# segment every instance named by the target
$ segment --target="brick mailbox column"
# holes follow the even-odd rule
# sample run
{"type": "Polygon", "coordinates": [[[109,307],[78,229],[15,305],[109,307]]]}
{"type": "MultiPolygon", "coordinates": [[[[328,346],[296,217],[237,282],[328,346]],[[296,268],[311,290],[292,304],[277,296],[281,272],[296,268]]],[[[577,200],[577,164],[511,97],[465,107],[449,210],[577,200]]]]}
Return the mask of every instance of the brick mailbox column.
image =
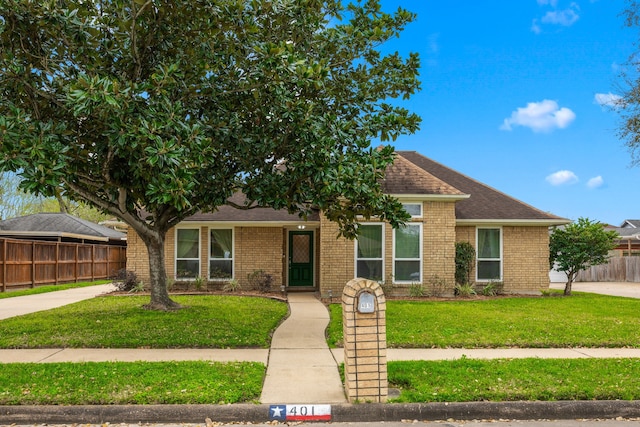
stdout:
{"type": "Polygon", "coordinates": [[[347,283],[343,290],[342,300],[345,382],[346,393],[349,402],[386,402],[388,393],[387,363],[386,356],[386,300],[381,287],[377,282],[365,279],[353,279],[347,283]]]}

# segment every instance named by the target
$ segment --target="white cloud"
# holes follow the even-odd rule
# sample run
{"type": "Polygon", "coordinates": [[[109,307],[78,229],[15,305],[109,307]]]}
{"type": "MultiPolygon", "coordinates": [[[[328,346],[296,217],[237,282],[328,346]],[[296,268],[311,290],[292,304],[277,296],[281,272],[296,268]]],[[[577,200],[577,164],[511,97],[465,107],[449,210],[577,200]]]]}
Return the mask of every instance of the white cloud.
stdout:
{"type": "Polygon", "coordinates": [[[561,170],[549,175],[545,178],[547,182],[554,186],[565,185],[573,184],[579,181],[578,177],[571,171],[567,170],[561,170]]]}
{"type": "Polygon", "coordinates": [[[604,183],[602,176],[598,176],[591,178],[587,183],[587,187],[591,189],[593,189],[601,187],[604,183]]]}
{"type": "Polygon", "coordinates": [[[543,28],[541,24],[556,25],[568,27],[572,25],[579,20],[580,16],[579,14],[580,8],[576,2],[572,2],[567,9],[557,9],[558,0],[538,0],[537,3],[541,6],[549,6],[554,10],[549,10],[540,18],[534,19],[530,30],[536,34],[539,34],[543,32],[543,28]]]}
{"type": "Polygon", "coordinates": [[[535,132],[549,132],[557,128],[562,129],[567,127],[576,117],[575,113],[570,109],[565,107],[559,108],[557,102],[552,100],[544,100],[540,102],[534,102],[528,103],[526,107],[521,107],[512,113],[510,117],[505,119],[503,123],[500,127],[501,130],[511,131],[514,126],[519,126],[528,127],[535,132]]]}
{"type": "Polygon", "coordinates": [[[617,108],[621,106],[622,97],[613,93],[609,92],[610,93],[596,93],[594,97],[594,101],[599,105],[604,107],[617,108]]]}
{"type": "Polygon", "coordinates": [[[540,19],[544,23],[565,26],[570,26],[577,22],[579,18],[578,11],[579,13],[579,8],[576,3],[572,3],[568,9],[560,10],[549,11],[540,19]]]}

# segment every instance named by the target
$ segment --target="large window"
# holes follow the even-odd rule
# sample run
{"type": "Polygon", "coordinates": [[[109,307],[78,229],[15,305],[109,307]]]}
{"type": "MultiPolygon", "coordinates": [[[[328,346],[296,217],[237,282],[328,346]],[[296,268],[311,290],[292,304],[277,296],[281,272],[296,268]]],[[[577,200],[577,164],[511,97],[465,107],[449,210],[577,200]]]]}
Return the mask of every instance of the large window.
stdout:
{"type": "Polygon", "coordinates": [[[200,275],[200,233],[199,229],[176,229],[176,279],[194,279],[200,275]]]}
{"type": "Polygon", "coordinates": [[[421,224],[409,224],[395,230],[394,235],[394,283],[422,283],[422,231],[421,224]]]}
{"type": "Polygon", "coordinates": [[[356,277],[379,281],[383,280],[384,275],[383,266],[383,256],[384,252],[383,237],[383,233],[384,229],[382,224],[360,224],[358,230],[358,236],[356,244],[356,277]]]}
{"type": "Polygon", "coordinates": [[[477,278],[479,281],[502,280],[502,261],[501,228],[477,228],[477,278]]]}
{"type": "Polygon", "coordinates": [[[210,248],[209,271],[209,275],[211,279],[220,278],[233,278],[233,229],[210,229],[210,248]]]}

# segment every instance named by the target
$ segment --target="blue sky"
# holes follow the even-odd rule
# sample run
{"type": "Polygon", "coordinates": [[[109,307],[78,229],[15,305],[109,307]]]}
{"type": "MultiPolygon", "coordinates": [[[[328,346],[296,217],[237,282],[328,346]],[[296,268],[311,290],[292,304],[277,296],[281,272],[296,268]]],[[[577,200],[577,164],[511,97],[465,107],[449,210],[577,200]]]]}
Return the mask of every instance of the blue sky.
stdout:
{"type": "Polygon", "coordinates": [[[640,181],[640,167],[632,167],[630,154],[617,134],[621,116],[602,105],[620,92],[619,72],[631,53],[638,33],[623,26],[624,0],[463,0],[382,0],[383,10],[392,12],[400,5],[418,14],[417,20],[408,26],[399,39],[386,44],[384,50],[420,53],[422,90],[404,105],[422,117],[421,130],[415,134],[399,138],[393,144],[398,149],[416,151],[542,210],[571,219],[585,217],[616,225],[627,219],[640,219],[640,199],[633,190],[640,181]]]}

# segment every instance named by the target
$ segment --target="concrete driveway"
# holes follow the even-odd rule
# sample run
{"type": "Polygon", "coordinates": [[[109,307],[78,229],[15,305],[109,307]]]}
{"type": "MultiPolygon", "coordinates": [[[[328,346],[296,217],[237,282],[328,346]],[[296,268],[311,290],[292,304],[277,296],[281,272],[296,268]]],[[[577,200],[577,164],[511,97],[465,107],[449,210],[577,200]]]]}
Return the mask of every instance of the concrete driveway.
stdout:
{"type": "MultiPolygon", "coordinates": [[[[572,285],[572,291],[585,292],[616,296],[635,298],[640,298],[640,283],[626,282],[574,282],[572,285]]],[[[550,289],[557,289],[564,290],[565,286],[565,282],[552,282],[550,285],[550,289]]]]}

